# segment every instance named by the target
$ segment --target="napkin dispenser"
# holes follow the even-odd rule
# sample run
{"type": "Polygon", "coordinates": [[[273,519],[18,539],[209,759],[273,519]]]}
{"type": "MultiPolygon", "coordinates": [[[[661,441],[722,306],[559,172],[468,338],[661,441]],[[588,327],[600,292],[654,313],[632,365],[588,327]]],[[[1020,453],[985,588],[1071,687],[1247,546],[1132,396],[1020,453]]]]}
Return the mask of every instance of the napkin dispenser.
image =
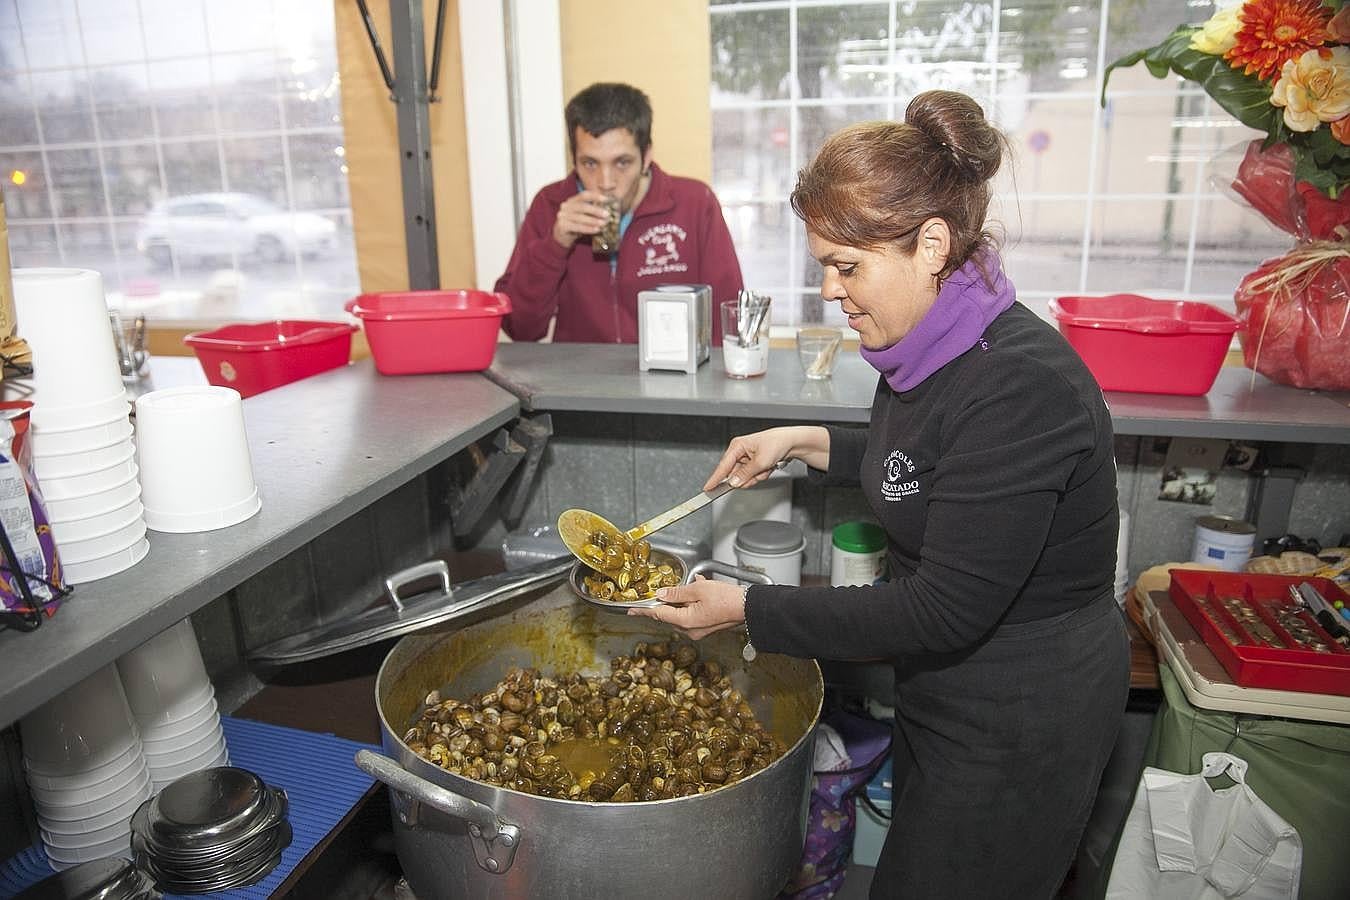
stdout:
{"type": "Polygon", "coordinates": [[[638,292],[639,367],[641,371],[658,370],[682,371],[691,374],[710,357],[712,325],[711,287],[707,285],[669,284],[638,292]]]}

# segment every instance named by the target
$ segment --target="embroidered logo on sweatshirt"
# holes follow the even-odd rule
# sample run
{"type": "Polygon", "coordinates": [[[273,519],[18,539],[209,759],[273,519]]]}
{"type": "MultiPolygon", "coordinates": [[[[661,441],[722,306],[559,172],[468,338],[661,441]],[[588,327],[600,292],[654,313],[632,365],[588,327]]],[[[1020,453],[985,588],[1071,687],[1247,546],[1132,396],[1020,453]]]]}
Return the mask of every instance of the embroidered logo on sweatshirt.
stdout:
{"type": "Polygon", "coordinates": [[[687,237],[687,232],[676,224],[663,224],[648,227],[637,240],[643,254],[643,261],[636,273],[638,277],[687,272],[689,268],[688,264],[682,261],[680,251],[687,237]]]}
{"type": "Polygon", "coordinates": [[[884,462],[884,476],[881,489],[883,499],[892,502],[898,502],[909,496],[919,494],[919,481],[911,477],[915,470],[915,464],[902,450],[892,450],[884,462]]]}

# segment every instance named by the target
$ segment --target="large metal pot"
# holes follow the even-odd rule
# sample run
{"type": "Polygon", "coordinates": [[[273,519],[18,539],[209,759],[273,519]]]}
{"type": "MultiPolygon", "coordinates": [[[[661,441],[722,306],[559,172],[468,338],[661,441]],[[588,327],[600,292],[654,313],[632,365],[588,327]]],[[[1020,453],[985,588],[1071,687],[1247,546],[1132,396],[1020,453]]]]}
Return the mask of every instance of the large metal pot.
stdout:
{"type": "Polygon", "coordinates": [[[740,657],[741,641],[727,631],[699,642],[701,654],[722,662],[761,720],[790,747],[782,758],[746,779],[707,794],[654,802],[596,803],[538,797],[453,775],[417,756],[400,739],[431,689],[449,698],[487,690],[513,666],[533,666],[545,671],[607,671],[610,657],[631,652],[635,641],[668,639],[670,630],[651,620],[617,615],[580,603],[567,585],[492,610],[492,617],[446,633],[412,635],[401,640],[384,660],[375,685],[386,756],[361,750],[357,764],[391,787],[397,850],[407,881],[420,900],[473,897],[701,897],[757,898],[774,896],[797,867],[804,843],[813,753],[812,736],[824,693],[817,663],[767,653],[746,664],[740,657]]]}

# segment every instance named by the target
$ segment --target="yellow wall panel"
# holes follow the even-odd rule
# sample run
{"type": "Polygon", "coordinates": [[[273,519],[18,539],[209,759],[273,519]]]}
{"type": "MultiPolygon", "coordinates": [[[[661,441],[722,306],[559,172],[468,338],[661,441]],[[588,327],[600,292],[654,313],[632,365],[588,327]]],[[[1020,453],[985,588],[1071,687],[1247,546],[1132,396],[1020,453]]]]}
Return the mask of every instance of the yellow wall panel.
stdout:
{"type": "MultiPolygon", "coordinates": [[[[363,292],[407,289],[408,283],[396,110],[386,90],[357,5],[349,0],[334,0],[334,5],[348,175],[359,276],[363,292]]],[[[472,229],[468,218],[469,190],[457,2],[447,6],[438,94],[442,99],[431,107],[433,180],[436,194],[437,244],[441,284],[449,289],[474,284],[472,229]]],[[[371,16],[389,63],[393,68],[389,0],[369,0],[371,16]]],[[[424,6],[428,66],[433,44],[437,3],[427,0],[424,6]]]]}
{"type": "Polygon", "coordinates": [[[565,99],[598,80],[630,83],[646,92],[652,101],[654,159],[668,172],[711,182],[710,30],[707,0],[629,0],[619,3],[590,0],[560,0],[563,88],[565,99]]]}

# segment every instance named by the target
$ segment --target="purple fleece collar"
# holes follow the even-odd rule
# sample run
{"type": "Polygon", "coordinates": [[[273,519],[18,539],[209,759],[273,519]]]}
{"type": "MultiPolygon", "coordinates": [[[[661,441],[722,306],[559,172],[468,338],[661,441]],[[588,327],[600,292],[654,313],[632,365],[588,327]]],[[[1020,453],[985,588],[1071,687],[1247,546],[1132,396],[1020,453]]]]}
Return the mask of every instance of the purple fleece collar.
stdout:
{"type": "Polygon", "coordinates": [[[895,344],[880,350],[860,349],[861,356],[884,376],[892,389],[898,392],[911,390],[939,369],[971,348],[995,318],[1010,307],[1016,299],[1015,290],[1004,274],[997,256],[991,253],[982,258],[992,274],[992,292],[973,258],[945,280],[933,305],[916,327],[895,344]]]}

